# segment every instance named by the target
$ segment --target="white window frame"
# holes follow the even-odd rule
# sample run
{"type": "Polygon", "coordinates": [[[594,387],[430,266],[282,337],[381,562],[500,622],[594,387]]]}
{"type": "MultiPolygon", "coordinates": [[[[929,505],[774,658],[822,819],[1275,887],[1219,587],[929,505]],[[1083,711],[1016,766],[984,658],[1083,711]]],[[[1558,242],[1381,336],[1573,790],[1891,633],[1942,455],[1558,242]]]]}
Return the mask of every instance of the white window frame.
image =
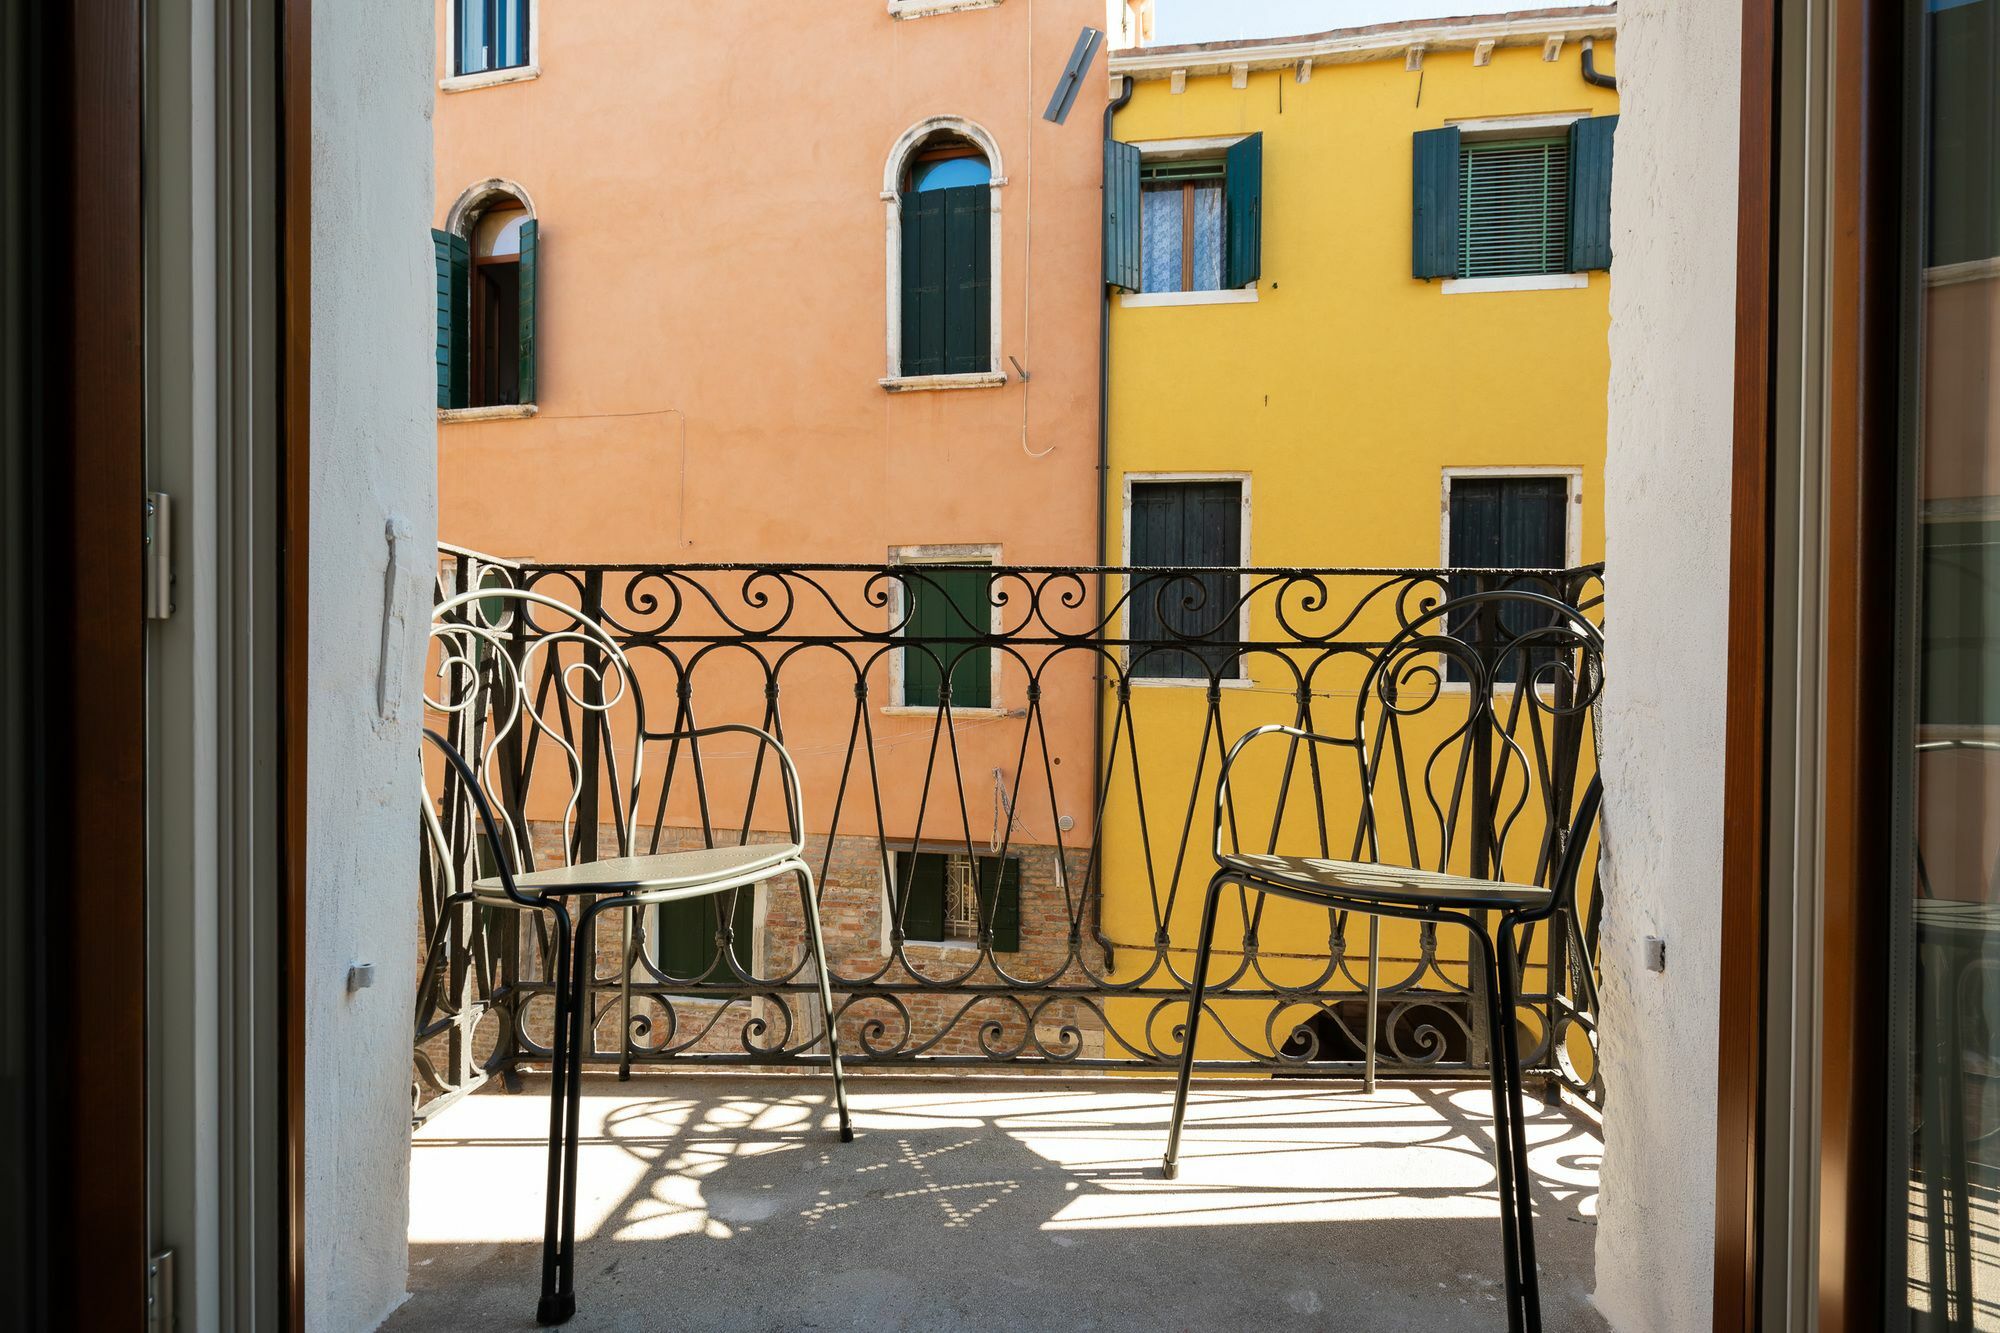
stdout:
{"type": "MultiPolygon", "coordinates": [[[[1160,472],[1125,472],[1122,483],[1121,566],[1132,569],[1132,501],[1134,484],[1235,481],[1240,485],[1239,566],[1248,567],[1252,565],[1252,474],[1246,471],[1182,471],[1160,472]]],[[[1138,677],[1131,675],[1131,654],[1129,646],[1120,650],[1127,682],[1134,687],[1208,688],[1208,677],[1138,677]]],[[[1239,597],[1245,597],[1239,613],[1239,638],[1250,639],[1251,609],[1246,594],[1250,588],[1252,575],[1246,574],[1239,577],[1239,597]]],[[[1248,659],[1237,657],[1238,676],[1224,677],[1217,682],[1221,688],[1247,689],[1255,686],[1248,659]]],[[[1130,575],[1119,614],[1121,638],[1130,638],[1130,575]]]]}
{"type": "Polygon", "coordinates": [[[940,115],[923,119],[905,130],[891,150],[885,164],[881,194],[885,212],[886,300],[886,371],[878,383],[889,392],[965,389],[1005,386],[1008,377],[1003,368],[1002,207],[1007,179],[996,139],[979,124],[963,117],[940,115]],[[984,372],[906,377],[901,370],[902,333],[901,320],[901,183],[909,157],[922,143],[941,132],[972,142],[985,157],[990,172],[989,311],[989,369],[984,372]]]}
{"type": "MultiPolygon", "coordinates": [[[[1203,306],[1257,303],[1259,282],[1254,281],[1242,287],[1173,292],[1118,292],[1119,308],[1203,306]]],[[[1177,160],[1208,157],[1227,150],[1251,136],[1245,133],[1220,136],[1128,141],[1140,151],[1141,162],[1177,160]]]]}
{"type": "MultiPolygon", "coordinates": [[[[1449,467],[1442,470],[1441,479],[1439,569],[1447,571],[1452,569],[1450,558],[1451,517],[1451,487],[1454,479],[1561,478],[1567,481],[1568,500],[1565,509],[1565,531],[1564,550],[1566,567],[1573,568],[1581,564],[1581,537],[1583,494],[1583,470],[1580,466],[1511,466],[1449,467]]],[[[1471,682],[1449,680],[1442,655],[1439,659],[1439,688],[1448,692],[1467,692],[1471,682]]],[[[1495,682],[1495,693],[1512,688],[1511,683],[1495,682]]]]}
{"type": "MultiPolygon", "coordinates": [[[[1445,125],[1460,129],[1461,141],[1499,141],[1533,136],[1539,131],[1567,130],[1578,121],[1589,118],[1592,112],[1582,110],[1571,112],[1448,120],[1445,125]]],[[[1442,295],[1588,289],[1589,273],[1580,271],[1554,273],[1443,279],[1438,285],[1442,295]]]]}
{"type": "MultiPolygon", "coordinates": [[[[516,181],[504,178],[489,178],[465,188],[447,211],[443,230],[470,243],[479,219],[499,201],[505,201],[526,211],[526,220],[538,220],[539,215],[528,191],[516,181]]],[[[538,414],[538,404],[530,403],[435,409],[439,424],[458,424],[532,418],[538,414]]],[[[535,17],[530,13],[531,46],[535,17]]]]}
{"type": "MultiPolygon", "coordinates": [[[[1001,547],[998,543],[986,544],[933,544],[891,547],[888,561],[893,565],[956,564],[1001,564],[1001,547]]],[[[880,711],[890,716],[934,716],[936,705],[908,705],[904,700],[903,648],[897,647],[889,653],[889,700],[880,711]]],[[[989,662],[989,705],[984,707],[949,707],[949,717],[996,718],[1007,715],[1001,692],[1003,653],[992,649],[989,662]]],[[[904,599],[906,589],[900,580],[894,580],[890,591],[887,623],[896,639],[905,637],[901,628],[908,619],[904,599]]],[[[989,631],[998,629],[999,607],[989,607],[989,631]]]]}
{"type": "Polygon", "coordinates": [[[445,73],[437,83],[441,91],[452,93],[530,80],[539,77],[539,43],[542,7],[538,0],[525,0],[529,33],[528,60],[524,66],[466,74],[456,73],[457,48],[456,23],[457,10],[462,0],[444,0],[445,18],[445,73]]]}

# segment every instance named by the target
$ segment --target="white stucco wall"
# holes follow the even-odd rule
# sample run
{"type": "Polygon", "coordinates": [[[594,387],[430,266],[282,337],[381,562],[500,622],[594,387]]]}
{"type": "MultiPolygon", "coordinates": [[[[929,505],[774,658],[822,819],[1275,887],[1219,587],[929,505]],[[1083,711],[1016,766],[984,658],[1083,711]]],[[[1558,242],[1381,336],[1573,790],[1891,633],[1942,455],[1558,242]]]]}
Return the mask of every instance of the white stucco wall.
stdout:
{"type": "Polygon", "coordinates": [[[1608,647],[1602,754],[1606,778],[1604,968],[1601,1038],[1608,1088],[1597,1257],[1597,1303],[1619,1333],[1706,1328],[1710,1323],[1724,727],[1740,42],[1738,0],[1622,0],[1617,60],[1622,104],[1614,170],[1608,450],[1606,481],[1608,647]],[[1667,940],[1667,970],[1646,972],[1641,947],[1650,934],[1667,940]]]}
{"type": "Polygon", "coordinates": [[[412,0],[341,0],[312,6],[311,697],[308,763],[306,974],[306,1308],[309,1333],[351,1333],[374,1328],[406,1293],[410,1027],[414,998],[415,857],[422,635],[427,624],[436,510],[431,214],[432,198],[433,5],[412,0]],[[406,615],[392,655],[403,707],[391,721],[378,716],[387,560],[385,525],[395,517],[409,526],[398,591],[406,615]],[[376,965],[374,988],[348,994],[347,968],[358,960],[376,965]]]}

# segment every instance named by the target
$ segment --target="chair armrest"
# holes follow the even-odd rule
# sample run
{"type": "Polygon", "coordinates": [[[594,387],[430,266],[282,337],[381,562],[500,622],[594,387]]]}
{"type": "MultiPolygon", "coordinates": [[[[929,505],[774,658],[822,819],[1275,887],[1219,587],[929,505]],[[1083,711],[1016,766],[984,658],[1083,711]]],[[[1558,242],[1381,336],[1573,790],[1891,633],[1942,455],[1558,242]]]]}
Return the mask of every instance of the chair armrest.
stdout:
{"type": "Polygon", "coordinates": [[[715,725],[670,732],[648,734],[644,739],[654,741],[695,740],[718,734],[742,734],[757,738],[777,754],[785,780],[787,809],[792,843],[804,847],[804,823],[802,787],[795,762],[784,745],[773,733],[749,724],[739,723],[721,723],[715,725]]]}
{"type": "Polygon", "coordinates": [[[1310,743],[1355,748],[1356,741],[1311,732],[1285,724],[1265,724],[1245,733],[1234,742],[1225,757],[1218,778],[1215,802],[1215,826],[1213,854],[1219,864],[1223,854],[1222,843],[1224,820],[1231,771],[1239,756],[1253,742],[1268,735],[1281,734],[1310,743]]]}

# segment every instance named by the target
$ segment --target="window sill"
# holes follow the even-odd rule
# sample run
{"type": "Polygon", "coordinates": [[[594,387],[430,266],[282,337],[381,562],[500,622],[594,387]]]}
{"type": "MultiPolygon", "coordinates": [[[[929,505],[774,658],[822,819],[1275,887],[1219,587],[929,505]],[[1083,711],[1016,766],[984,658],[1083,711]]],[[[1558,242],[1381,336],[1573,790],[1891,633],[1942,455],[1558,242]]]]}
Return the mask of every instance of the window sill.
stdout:
{"type": "MultiPolygon", "coordinates": [[[[1127,680],[1133,688],[1167,687],[1176,688],[1197,688],[1206,689],[1210,683],[1207,678],[1184,678],[1133,676],[1128,673],[1127,680]]],[[[1216,682],[1220,689],[1249,689],[1254,687],[1255,681],[1246,677],[1222,679],[1216,682]]]]}
{"type": "Polygon", "coordinates": [[[1576,272],[1497,277],[1445,279],[1441,285],[1443,294],[1473,294],[1478,293],[1581,289],[1589,286],[1589,275],[1585,272],[1576,272]]]}
{"type": "MultiPolygon", "coordinates": [[[[1010,712],[1004,707],[951,707],[947,711],[952,718],[997,719],[1008,717],[1010,712]]],[[[881,712],[886,716],[912,716],[933,717],[938,711],[937,705],[909,705],[897,703],[882,706],[881,712]]]]}
{"type": "Polygon", "coordinates": [[[1003,0],[887,0],[887,13],[893,19],[913,19],[933,16],[957,11],[982,9],[996,7],[1003,0]]]}
{"type": "Polygon", "coordinates": [[[1161,306],[1192,306],[1255,303],[1259,300],[1257,287],[1253,285],[1245,288],[1176,292],[1135,293],[1125,292],[1120,295],[1121,308],[1137,308],[1161,306]]]}
{"type": "Polygon", "coordinates": [[[477,89],[531,80],[539,76],[539,65],[527,65],[484,71],[478,73],[449,76],[438,81],[439,90],[449,93],[469,91],[477,89]]]}
{"type": "Polygon", "coordinates": [[[538,407],[534,404],[519,404],[447,409],[438,409],[437,416],[440,424],[456,424],[487,421],[525,419],[532,418],[538,414],[538,407]]]}
{"type": "Polygon", "coordinates": [[[878,381],[880,386],[891,393],[989,388],[1005,386],[1008,376],[1003,372],[981,372],[983,373],[884,377],[878,381]]]}

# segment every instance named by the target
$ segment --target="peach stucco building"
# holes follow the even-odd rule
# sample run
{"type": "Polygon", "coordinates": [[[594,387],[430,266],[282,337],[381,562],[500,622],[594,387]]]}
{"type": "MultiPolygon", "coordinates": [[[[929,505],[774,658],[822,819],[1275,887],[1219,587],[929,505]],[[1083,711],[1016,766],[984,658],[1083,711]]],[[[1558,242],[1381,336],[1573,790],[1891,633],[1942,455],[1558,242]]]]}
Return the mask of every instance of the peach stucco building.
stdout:
{"type": "MultiPolygon", "coordinates": [[[[880,0],[797,6],[503,3],[486,11],[526,15],[525,64],[465,74],[457,2],[439,2],[435,225],[476,247],[480,211],[518,204],[535,225],[532,402],[440,411],[440,532],[448,542],[554,561],[886,561],[899,546],[996,545],[1005,563],[1085,564],[1095,557],[1100,144],[1107,83],[1100,53],[1064,125],[1041,116],[1083,26],[1104,27],[1105,0],[976,4],[880,0]],[[924,149],[949,136],[984,150],[992,176],[991,328],[980,374],[899,376],[894,258],[898,184],[924,149]]],[[[485,399],[522,396],[511,381],[485,399]]]]}
{"type": "MultiPolygon", "coordinates": [[[[855,0],[807,5],[438,0],[436,131],[440,538],[495,555],[564,566],[941,562],[1083,567],[1098,561],[1102,141],[1109,79],[1098,45],[1061,123],[1044,116],[1089,27],[1115,47],[1145,40],[1152,0],[855,0]]],[[[853,659],[800,653],[782,668],[784,738],[800,760],[810,832],[837,839],[823,862],[833,961],[852,976],[889,955],[887,881],[985,857],[1002,806],[1013,822],[1008,915],[996,944],[1020,967],[1065,948],[1077,900],[1069,858],[1090,839],[1094,726],[1090,666],[1080,657],[1051,673],[1049,694],[1034,717],[1025,663],[997,650],[977,683],[953,675],[950,719],[910,681],[907,649],[857,653],[869,696],[858,705],[853,659]],[[843,785],[853,736],[865,727],[878,809],[843,785]],[[1036,787],[1023,782],[1022,728],[1048,740],[1036,787]]],[[[701,668],[700,721],[767,721],[765,679],[748,657],[717,655],[701,668]]],[[[760,958],[796,947],[796,924],[759,898],[758,915],[737,925],[760,958]]],[[[642,660],[649,723],[671,723],[679,671],[642,660]]],[[[707,770],[708,795],[742,814],[745,765],[722,753],[707,770]]],[[[700,835],[693,784],[676,779],[665,810],[670,839],[700,835]]],[[[866,575],[843,573],[851,605],[887,624],[897,604],[854,595],[866,575]]],[[[741,573],[698,576],[745,597],[741,573]]],[[[782,811],[759,809],[752,825],[775,828],[782,811]]]]}

